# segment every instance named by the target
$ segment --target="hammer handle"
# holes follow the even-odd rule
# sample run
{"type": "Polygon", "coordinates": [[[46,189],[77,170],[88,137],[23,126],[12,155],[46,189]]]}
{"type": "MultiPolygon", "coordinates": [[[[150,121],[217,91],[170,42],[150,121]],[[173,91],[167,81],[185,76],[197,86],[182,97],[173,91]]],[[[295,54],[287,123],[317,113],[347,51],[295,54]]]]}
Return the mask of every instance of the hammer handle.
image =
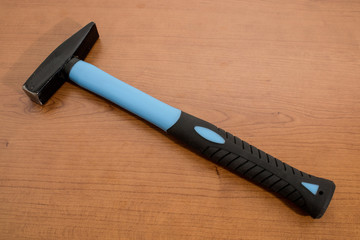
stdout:
{"type": "Polygon", "coordinates": [[[79,59],[73,58],[67,65],[65,68],[69,75],[70,80],[71,80],[80,86],[105,98],[125,109],[137,115],[165,131],[175,124],[175,122],[179,119],[181,112],[180,110],[168,105],[116,78],[94,66],[79,59]]]}
{"type": "Polygon", "coordinates": [[[188,114],[166,104],[115,78],[92,65],[76,59],[70,60],[69,75],[70,80],[87,89],[109,100],[152,123],[183,143],[196,152],[217,164],[227,169],[292,201],[314,218],[320,218],[327,209],[335,189],[335,185],[332,181],[310,175],[296,169],[262,151],[242,140],[228,133],[205,121],[188,114]]]}
{"type": "Polygon", "coordinates": [[[304,210],[314,218],[320,218],[326,210],[334,193],[335,185],[332,181],[310,175],[296,169],[240,139],[225,131],[205,121],[184,112],[182,112],[179,120],[167,132],[198,153],[213,162],[229,170],[234,173],[251,181],[290,200],[304,210]]]}

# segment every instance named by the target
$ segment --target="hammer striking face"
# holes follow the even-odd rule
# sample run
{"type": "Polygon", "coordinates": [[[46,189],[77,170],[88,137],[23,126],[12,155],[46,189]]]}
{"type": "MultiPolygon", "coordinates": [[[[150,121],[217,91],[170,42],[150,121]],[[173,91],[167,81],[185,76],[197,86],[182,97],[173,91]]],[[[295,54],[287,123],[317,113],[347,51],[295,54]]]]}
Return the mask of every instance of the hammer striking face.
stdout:
{"type": "Polygon", "coordinates": [[[52,52],[30,77],[23,86],[24,92],[35,102],[42,105],[68,80],[111,101],[155,125],[208,159],[240,176],[244,177],[265,188],[279,194],[293,202],[314,218],[320,218],[325,212],[332,198],[336,186],[332,181],[307,174],[292,167],[242,140],[207,122],[166,104],[141,91],[115,78],[92,65],[83,61],[99,36],[95,23],[91,22],[68,39],[52,52]]]}

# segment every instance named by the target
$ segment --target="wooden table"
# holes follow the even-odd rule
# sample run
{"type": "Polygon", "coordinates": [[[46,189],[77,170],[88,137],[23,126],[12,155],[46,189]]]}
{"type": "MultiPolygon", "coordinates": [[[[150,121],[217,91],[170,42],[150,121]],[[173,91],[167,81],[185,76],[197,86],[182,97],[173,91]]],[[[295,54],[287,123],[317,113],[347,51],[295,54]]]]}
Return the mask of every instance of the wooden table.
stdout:
{"type": "Polygon", "coordinates": [[[25,1],[1,0],[0,5],[0,124],[0,239],[360,239],[360,196],[359,192],[360,150],[360,1],[290,1],[284,0],[262,1],[186,1],[118,1],[51,1],[47,0],[25,1]],[[44,107],[30,101],[21,88],[23,83],[50,52],[68,37],[90,21],[96,21],[101,37],[89,54],[87,61],[167,103],[211,122],[299,169],[314,175],[333,180],[338,185],[333,199],[323,218],[315,220],[290,207],[282,199],[202,158],[175,143],[162,132],[120,108],[70,83],[66,83],[44,107]]]}

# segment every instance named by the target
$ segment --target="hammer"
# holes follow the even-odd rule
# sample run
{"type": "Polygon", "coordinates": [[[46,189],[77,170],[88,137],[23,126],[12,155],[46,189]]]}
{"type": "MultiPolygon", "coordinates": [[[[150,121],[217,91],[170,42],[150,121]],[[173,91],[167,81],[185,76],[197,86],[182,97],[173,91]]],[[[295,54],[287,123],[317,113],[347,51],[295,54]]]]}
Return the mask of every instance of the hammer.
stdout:
{"type": "Polygon", "coordinates": [[[43,105],[62,86],[65,81],[69,80],[94,93],[103,97],[155,125],[202,156],[240,176],[245,178],[285,198],[294,203],[308,214],[314,218],[320,218],[325,212],[332,198],[336,186],[332,181],[314,176],[298,170],[210,123],[182,111],[158,100],[151,96],[121,81],[90,64],[83,61],[99,37],[95,22],[90,22],[55,49],[40,65],[24,84],[23,89],[30,99],[38,104],[43,105]]]}

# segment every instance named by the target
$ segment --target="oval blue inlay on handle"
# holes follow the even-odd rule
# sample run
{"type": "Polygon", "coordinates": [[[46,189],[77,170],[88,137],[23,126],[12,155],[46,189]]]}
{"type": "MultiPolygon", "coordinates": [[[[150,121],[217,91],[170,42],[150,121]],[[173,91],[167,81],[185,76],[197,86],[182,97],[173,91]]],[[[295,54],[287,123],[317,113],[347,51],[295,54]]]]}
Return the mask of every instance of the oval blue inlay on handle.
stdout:
{"type": "Polygon", "coordinates": [[[179,119],[181,114],[180,110],[168,105],[137,89],[119,80],[96,67],[90,64],[80,60],[72,68],[69,74],[69,78],[74,82],[82,87],[91,91],[109,100],[133,113],[157,126],[165,131],[174,125],[179,119]]]}
{"type": "Polygon", "coordinates": [[[220,144],[224,144],[225,142],[224,137],[223,139],[220,135],[213,131],[207,128],[199,126],[195,126],[194,128],[197,133],[202,137],[209,141],[220,144]]]}

